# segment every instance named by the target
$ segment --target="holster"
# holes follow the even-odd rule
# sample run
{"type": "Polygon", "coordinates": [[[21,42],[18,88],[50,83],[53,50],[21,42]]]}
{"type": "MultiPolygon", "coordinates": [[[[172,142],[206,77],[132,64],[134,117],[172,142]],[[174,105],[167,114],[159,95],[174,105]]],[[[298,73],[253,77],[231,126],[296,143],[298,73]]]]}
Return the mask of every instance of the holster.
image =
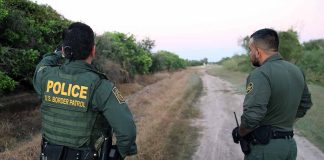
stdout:
{"type": "Polygon", "coordinates": [[[122,158],[118,150],[117,145],[112,145],[111,150],[109,152],[109,160],[121,160],[122,158]]]}
{"type": "Polygon", "coordinates": [[[239,142],[240,142],[241,149],[244,154],[247,155],[251,152],[250,144],[249,141],[248,142],[245,138],[241,138],[239,142]]]}
{"type": "Polygon", "coordinates": [[[294,134],[293,131],[277,131],[273,130],[271,126],[269,125],[265,125],[267,126],[261,126],[257,128],[249,134],[247,139],[251,144],[256,145],[258,144],[265,145],[269,143],[271,139],[289,139],[293,138],[294,134]]]}
{"type": "Polygon", "coordinates": [[[261,126],[254,130],[250,133],[247,135],[243,137],[239,140],[242,152],[246,155],[248,155],[250,152],[251,151],[250,144],[264,144],[262,145],[268,144],[271,138],[272,132],[271,126],[261,126]]]}
{"type": "Polygon", "coordinates": [[[103,139],[105,140],[104,141],[102,145],[100,154],[99,155],[99,160],[120,160],[123,158],[120,155],[120,154],[116,145],[112,145],[112,139],[111,137],[107,137],[103,139]]]}
{"type": "Polygon", "coordinates": [[[249,136],[250,140],[251,143],[254,144],[260,144],[265,145],[269,143],[272,137],[273,131],[271,126],[269,125],[264,125],[266,126],[261,126],[252,131],[249,136]]]}

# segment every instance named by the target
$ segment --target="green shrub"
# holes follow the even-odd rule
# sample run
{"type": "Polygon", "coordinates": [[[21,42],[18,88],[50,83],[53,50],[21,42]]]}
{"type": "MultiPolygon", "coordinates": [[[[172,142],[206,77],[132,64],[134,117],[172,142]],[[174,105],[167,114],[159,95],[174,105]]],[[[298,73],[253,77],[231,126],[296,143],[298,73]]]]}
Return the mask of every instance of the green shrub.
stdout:
{"type": "Polygon", "coordinates": [[[279,45],[279,52],[283,57],[285,60],[290,61],[294,63],[298,62],[302,56],[302,46],[299,41],[297,32],[292,29],[287,30],[289,31],[282,31],[278,32],[280,44],[279,45]]]}
{"type": "Polygon", "coordinates": [[[151,55],[150,50],[154,45],[154,41],[147,39],[140,41],[142,42],[137,42],[135,36],[131,34],[130,35],[118,32],[107,32],[102,35],[96,37],[96,44],[97,54],[103,57],[110,59],[118,64],[132,76],[136,74],[145,74],[149,72],[149,68],[151,67],[152,63],[151,55]]]}
{"type": "Polygon", "coordinates": [[[147,54],[141,54],[138,56],[134,57],[134,59],[133,60],[136,67],[138,73],[142,74],[146,74],[149,73],[149,68],[150,68],[152,64],[152,60],[150,56],[147,54]]]}
{"type": "Polygon", "coordinates": [[[9,75],[8,76],[12,77],[16,80],[31,80],[33,75],[34,70],[39,56],[39,52],[35,50],[31,49],[26,50],[20,49],[15,49],[6,47],[2,47],[1,49],[0,47],[0,61],[3,65],[3,71],[7,73],[9,75]]]}
{"type": "Polygon", "coordinates": [[[250,59],[248,55],[247,54],[243,54],[241,55],[234,55],[233,57],[229,58],[225,58],[221,60],[218,64],[222,65],[227,69],[232,71],[249,72],[254,69],[253,68],[251,65],[250,59]]]}
{"type": "Polygon", "coordinates": [[[0,21],[7,16],[8,12],[3,6],[3,0],[0,0],[0,21]]]}
{"type": "Polygon", "coordinates": [[[17,83],[11,78],[1,71],[0,72],[0,95],[6,94],[7,92],[12,91],[14,90],[17,83]]]}
{"type": "Polygon", "coordinates": [[[223,62],[222,64],[226,69],[234,71],[238,71],[238,64],[237,60],[233,59],[229,59],[229,60],[223,62]]]}
{"type": "Polygon", "coordinates": [[[301,60],[298,64],[304,71],[308,80],[316,83],[323,84],[324,84],[324,50],[314,50],[310,51],[306,51],[303,55],[302,59],[301,60]]]}
{"type": "Polygon", "coordinates": [[[203,61],[199,60],[189,60],[191,61],[188,60],[187,62],[188,66],[201,66],[205,63],[203,61]]]}
{"type": "Polygon", "coordinates": [[[45,5],[38,5],[37,3],[27,0],[0,0],[0,71],[17,82],[27,81],[31,82],[35,67],[42,54],[50,52],[54,50],[61,40],[63,29],[67,27],[71,22],[59,14],[49,6],[45,5]]]}
{"type": "Polygon", "coordinates": [[[152,55],[153,63],[151,69],[150,67],[151,72],[161,71],[164,70],[173,71],[178,69],[182,69],[186,68],[187,64],[187,63],[185,60],[181,58],[177,55],[171,52],[161,50],[163,51],[158,51],[158,52],[152,55]]]}
{"type": "Polygon", "coordinates": [[[303,47],[305,51],[317,50],[324,49],[324,39],[319,39],[315,40],[311,40],[307,42],[305,42],[303,43],[303,47]]]}

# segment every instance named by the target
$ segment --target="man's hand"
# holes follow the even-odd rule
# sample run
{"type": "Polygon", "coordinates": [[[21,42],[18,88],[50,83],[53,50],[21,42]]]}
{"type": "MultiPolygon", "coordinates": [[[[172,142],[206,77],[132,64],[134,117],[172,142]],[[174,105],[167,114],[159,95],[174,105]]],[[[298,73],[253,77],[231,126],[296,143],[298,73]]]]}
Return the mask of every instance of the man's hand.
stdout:
{"type": "Polygon", "coordinates": [[[238,144],[241,137],[239,134],[239,127],[235,127],[232,132],[232,135],[234,143],[237,143],[238,144]]]}

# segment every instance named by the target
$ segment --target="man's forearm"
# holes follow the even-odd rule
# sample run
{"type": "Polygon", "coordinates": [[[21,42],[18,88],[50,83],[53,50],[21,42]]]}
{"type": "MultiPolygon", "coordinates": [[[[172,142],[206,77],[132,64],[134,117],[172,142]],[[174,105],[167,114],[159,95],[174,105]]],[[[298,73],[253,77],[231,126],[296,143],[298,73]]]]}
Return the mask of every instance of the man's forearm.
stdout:
{"type": "Polygon", "coordinates": [[[64,58],[62,56],[62,52],[57,52],[53,53],[45,54],[43,58],[39,64],[39,66],[53,66],[60,65],[62,62],[64,58]]]}

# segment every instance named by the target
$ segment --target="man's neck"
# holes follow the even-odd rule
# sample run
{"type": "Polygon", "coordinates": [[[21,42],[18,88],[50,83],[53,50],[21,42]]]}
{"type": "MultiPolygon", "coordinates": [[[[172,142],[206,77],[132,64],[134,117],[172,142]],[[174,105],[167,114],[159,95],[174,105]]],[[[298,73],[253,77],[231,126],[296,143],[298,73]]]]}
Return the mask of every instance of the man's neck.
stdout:
{"type": "Polygon", "coordinates": [[[87,62],[85,63],[91,64],[92,62],[92,58],[89,57],[83,61],[87,62]]]}
{"type": "Polygon", "coordinates": [[[270,53],[264,54],[264,55],[261,60],[261,65],[265,64],[263,63],[266,62],[267,58],[268,59],[272,56],[278,53],[276,52],[272,52],[270,53]]]}

